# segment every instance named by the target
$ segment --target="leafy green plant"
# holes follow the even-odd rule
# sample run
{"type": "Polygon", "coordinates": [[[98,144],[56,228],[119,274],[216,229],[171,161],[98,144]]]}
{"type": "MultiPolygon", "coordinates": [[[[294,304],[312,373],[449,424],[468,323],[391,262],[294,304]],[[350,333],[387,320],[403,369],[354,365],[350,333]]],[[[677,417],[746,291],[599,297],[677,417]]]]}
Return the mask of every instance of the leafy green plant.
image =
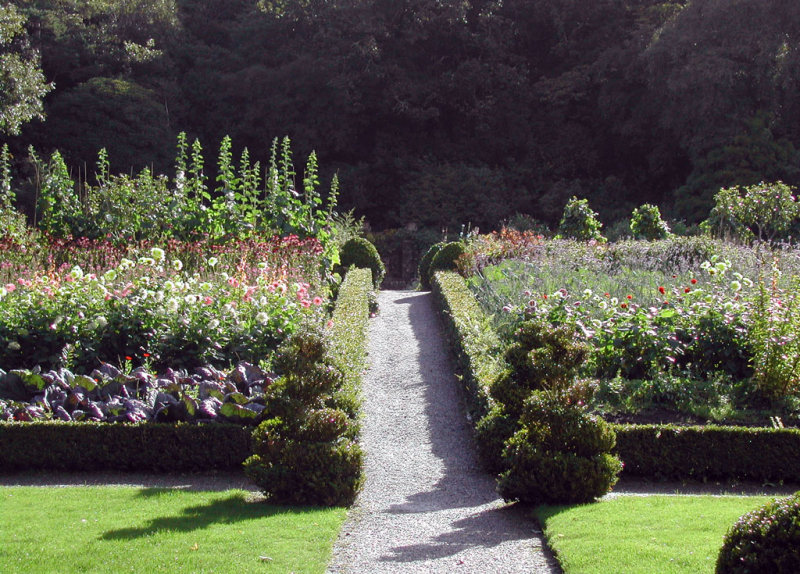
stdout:
{"type": "Polygon", "coordinates": [[[459,258],[465,253],[466,249],[464,242],[460,241],[455,241],[443,245],[435,254],[431,260],[428,272],[431,278],[435,272],[446,270],[456,270],[459,258]]]}
{"type": "Polygon", "coordinates": [[[706,229],[720,236],[732,236],[745,241],[757,240],[770,242],[786,238],[792,227],[800,215],[800,205],[795,196],[796,190],[779,181],[774,183],[762,182],[756,185],[722,188],[714,197],[715,204],[711,211],[709,219],[703,223],[706,229]]]}
{"type": "Polygon", "coordinates": [[[534,318],[520,323],[514,332],[512,341],[504,353],[504,358],[512,369],[495,382],[490,389],[491,396],[503,405],[507,412],[518,417],[521,412],[523,404],[533,391],[549,391],[560,393],[566,391],[589,355],[590,348],[582,338],[574,325],[567,324],[553,325],[548,322],[534,318]]]}
{"type": "Polygon", "coordinates": [[[653,240],[666,239],[670,234],[669,226],[663,220],[658,206],[650,204],[645,204],[634,209],[630,221],[630,231],[635,239],[653,240]]]}
{"type": "Polygon", "coordinates": [[[758,509],[744,515],[730,528],[726,535],[716,563],[716,574],[767,573],[788,574],[800,571],[800,492],[790,497],[773,501],[758,509]]]}
{"type": "Polygon", "coordinates": [[[334,394],[344,386],[345,376],[329,353],[329,344],[321,333],[305,330],[286,341],[276,358],[275,366],[282,375],[270,388],[266,398],[266,409],[270,417],[258,426],[253,436],[253,454],[245,463],[245,471],[272,500],[296,504],[346,505],[352,502],[363,480],[361,472],[363,454],[357,442],[357,424],[342,411],[328,406],[335,401],[334,394]]]}
{"type": "Polygon", "coordinates": [[[606,240],[601,233],[602,223],[597,219],[598,214],[589,207],[587,198],[579,200],[574,195],[568,202],[565,207],[559,224],[557,238],[574,239],[582,241],[592,240],[603,242],[606,240]]]}
{"type": "Polygon", "coordinates": [[[374,245],[366,239],[358,237],[354,237],[345,242],[341,248],[339,256],[340,262],[337,268],[343,276],[352,265],[358,268],[366,268],[371,270],[373,284],[376,289],[379,287],[385,275],[385,267],[374,245]]]}
{"type": "Polygon", "coordinates": [[[800,277],[794,277],[791,286],[785,290],[776,285],[779,272],[773,263],[772,278],[760,278],[755,298],[752,321],[749,333],[752,354],[753,378],[758,388],[764,396],[773,401],[795,392],[800,388],[800,277]]]}
{"type": "Polygon", "coordinates": [[[498,478],[498,491],[504,499],[536,504],[551,503],[573,504],[591,501],[607,493],[616,482],[623,465],[618,458],[610,454],[615,444],[615,434],[605,421],[589,414],[579,405],[566,403],[563,396],[536,392],[525,402],[520,421],[521,428],[507,442],[503,455],[507,469],[498,478]]]}

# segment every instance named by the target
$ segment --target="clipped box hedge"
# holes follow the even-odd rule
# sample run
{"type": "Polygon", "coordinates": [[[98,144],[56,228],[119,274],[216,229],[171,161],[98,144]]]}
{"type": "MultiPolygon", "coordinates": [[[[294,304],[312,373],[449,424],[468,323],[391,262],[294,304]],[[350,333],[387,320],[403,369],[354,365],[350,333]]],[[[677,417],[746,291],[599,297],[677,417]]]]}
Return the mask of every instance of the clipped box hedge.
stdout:
{"type": "Polygon", "coordinates": [[[207,424],[203,425],[150,423],[123,424],[117,423],[44,421],[3,423],[0,427],[0,471],[9,472],[29,470],[84,471],[112,470],[146,472],[183,472],[239,468],[250,453],[251,428],[225,424],[207,424]]]}
{"type": "MultiPolygon", "coordinates": [[[[762,480],[795,482],[800,481],[800,429],[786,429],[710,426],[683,427],[671,425],[611,425],[616,434],[615,452],[624,463],[623,475],[659,479],[696,480],[762,480]]],[[[487,389],[503,371],[504,365],[491,351],[500,344],[495,335],[487,333],[487,318],[461,276],[454,272],[436,272],[432,282],[432,288],[446,327],[447,335],[456,354],[464,377],[474,420],[484,415],[492,403],[487,389]]]]}
{"type": "MultiPolygon", "coordinates": [[[[111,470],[145,472],[183,472],[236,469],[252,454],[252,428],[229,424],[149,423],[126,424],[118,423],[43,421],[39,422],[0,422],[0,473],[30,470],[79,471],[111,470]]],[[[369,295],[373,287],[370,269],[360,269],[349,272],[339,292],[331,328],[327,334],[337,361],[344,370],[352,393],[356,390],[365,364],[369,295]]]]}
{"type": "Polygon", "coordinates": [[[503,374],[505,367],[502,360],[493,352],[500,344],[499,338],[491,327],[489,321],[475,297],[459,274],[451,271],[434,272],[431,285],[437,306],[441,313],[449,343],[457,358],[462,375],[465,388],[468,394],[470,413],[475,422],[488,412],[492,402],[487,390],[503,374]]]}
{"type": "Polygon", "coordinates": [[[743,427],[703,426],[682,427],[671,425],[613,425],[617,438],[616,452],[624,462],[624,475],[664,479],[720,480],[760,480],[796,482],[800,480],[800,429],[780,429],[743,427]]]}

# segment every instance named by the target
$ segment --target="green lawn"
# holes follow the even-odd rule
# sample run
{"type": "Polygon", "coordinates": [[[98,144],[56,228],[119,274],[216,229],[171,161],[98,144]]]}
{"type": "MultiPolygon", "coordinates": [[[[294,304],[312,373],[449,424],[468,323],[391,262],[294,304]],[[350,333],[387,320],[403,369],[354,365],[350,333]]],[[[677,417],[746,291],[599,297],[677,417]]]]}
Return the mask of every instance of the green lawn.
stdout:
{"type": "Polygon", "coordinates": [[[188,572],[192,573],[229,572],[324,572],[335,539],[346,515],[345,508],[328,509],[279,507],[251,501],[245,491],[205,492],[164,489],[118,487],[75,487],[59,488],[1,487],[0,492],[0,573],[77,572],[188,572]]]}
{"type": "Polygon", "coordinates": [[[615,573],[667,574],[674,573],[696,574],[714,571],[717,555],[726,531],[741,515],[762,505],[773,498],[762,496],[620,496],[592,504],[568,507],[543,506],[533,510],[550,545],[556,554],[566,574],[596,573],[600,574],[615,573]]]}

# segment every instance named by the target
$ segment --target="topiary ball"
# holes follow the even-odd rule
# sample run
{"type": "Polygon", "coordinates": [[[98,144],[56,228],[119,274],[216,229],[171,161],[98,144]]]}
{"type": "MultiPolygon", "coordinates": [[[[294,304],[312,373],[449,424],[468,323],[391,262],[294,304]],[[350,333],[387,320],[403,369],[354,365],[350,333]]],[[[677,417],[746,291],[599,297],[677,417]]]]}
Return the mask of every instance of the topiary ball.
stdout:
{"type": "Polygon", "coordinates": [[[423,289],[430,289],[430,266],[433,259],[436,255],[446,243],[444,242],[440,242],[431,246],[421,259],[418,268],[418,270],[420,285],[423,289]]]}
{"type": "Polygon", "coordinates": [[[373,284],[376,289],[379,287],[385,275],[385,268],[378,252],[374,245],[366,239],[360,237],[356,237],[348,240],[340,249],[340,261],[339,265],[335,271],[344,276],[349,268],[353,265],[358,268],[369,268],[372,272],[372,276],[373,284]]]}
{"type": "Polygon", "coordinates": [[[773,501],[758,509],[744,515],[731,527],[725,537],[716,564],[716,574],[794,574],[800,572],[800,492],[796,492],[793,496],[773,501]]]}
{"type": "Polygon", "coordinates": [[[503,455],[506,469],[498,479],[498,491],[504,499],[533,504],[573,504],[589,502],[606,494],[616,482],[622,467],[620,460],[611,453],[615,444],[615,433],[605,421],[590,415],[581,406],[565,403],[565,396],[554,396],[534,392],[526,402],[520,421],[520,429],[507,441],[503,455]]]}
{"type": "Polygon", "coordinates": [[[465,244],[461,242],[452,242],[446,244],[436,253],[431,261],[428,278],[429,282],[433,278],[433,274],[437,271],[444,270],[457,270],[457,261],[465,251],[465,244]]]}

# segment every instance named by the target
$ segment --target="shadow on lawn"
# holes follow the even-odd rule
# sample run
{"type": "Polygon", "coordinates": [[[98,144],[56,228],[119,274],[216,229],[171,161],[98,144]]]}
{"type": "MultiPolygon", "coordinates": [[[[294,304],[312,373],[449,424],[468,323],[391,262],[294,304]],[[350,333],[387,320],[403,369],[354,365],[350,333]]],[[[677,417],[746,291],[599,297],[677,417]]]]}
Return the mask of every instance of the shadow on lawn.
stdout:
{"type": "MultiPolygon", "coordinates": [[[[317,509],[294,508],[269,505],[259,501],[255,501],[245,492],[236,492],[225,498],[214,500],[207,504],[185,507],[179,515],[152,518],[145,525],[106,531],[99,538],[103,540],[127,540],[149,536],[160,531],[187,532],[205,529],[214,524],[229,524],[256,520],[281,514],[299,514],[311,512],[317,509]]],[[[155,497],[171,491],[169,489],[142,489],[138,496],[145,497],[155,497]]]]}

